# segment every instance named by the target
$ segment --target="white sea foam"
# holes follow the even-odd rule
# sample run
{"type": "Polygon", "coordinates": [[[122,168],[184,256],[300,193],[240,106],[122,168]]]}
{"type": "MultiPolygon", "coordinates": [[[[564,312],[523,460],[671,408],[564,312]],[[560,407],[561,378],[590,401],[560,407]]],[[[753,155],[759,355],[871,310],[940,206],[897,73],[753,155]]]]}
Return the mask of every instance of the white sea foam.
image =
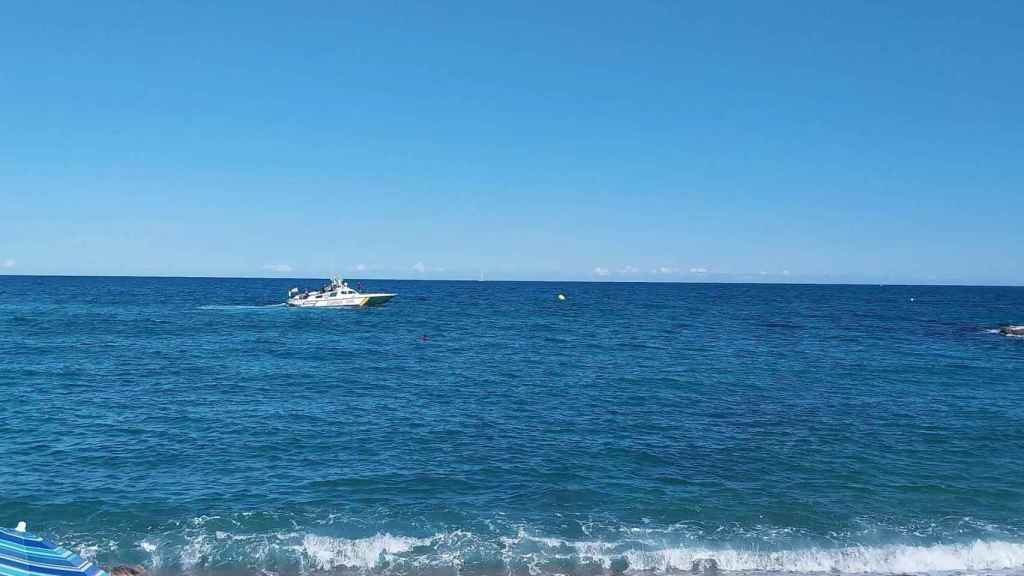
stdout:
{"type": "Polygon", "coordinates": [[[77,550],[78,555],[84,559],[91,561],[95,560],[96,555],[99,549],[99,545],[83,545],[85,546],[80,546],[77,550]]]}
{"type": "Polygon", "coordinates": [[[209,540],[206,534],[201,534],[188,540],[186,545],[182,549],[180,553],[180,564],[183,569],[188,571],[196,567],[204,565],[213,551],[212,545],[209,540]]]}
{"type": "Polygon", "coordinates": [[[997,570],[1024,568],[1024,544],[998,541],[990,542],[977,540],[967,544],[937,544],[929,546],[896,545],[831,548],[812,547],[788,550],[722,549],[703,547],[685,547],[656,549],[644,548],[608,553],[614,546],[608,547],[590,542],[579,542],[572,545],[582,559],[594,559],[607,568],[615,558],[626,558],[632,570],[663,573],[690,569],[697,560],[714,559],[721,570],[772,572],[833,572],[848,573],[947,572],[969,570],[997,570]]]}
{"type": "Polygon", "coordinates": [[[700,560],[712,558],[720,569],[731,571],[809,573],[833,572],[861,574],[876,573],[946,572],[972,570],[998,570],[1024,568],[1024,543],[979,540],[961,544],[857,546],[831,548],[813,547],[774,551],[754,548],[716,548],[700,546],[661,547],[639,543],[613,543],[594,541],[568,541],[551,538],[529,536],[522,539],[538,543],[547,550],[530,554],[532,560],[574,557],[577,561],[597,563],[608,569],[616,559],[627,559],[630,572],[639,571],[661,573],[688,571],[700,560]]]}
{"type": "Polygon", "coordinates": [[[411,551],[414,547],[429,545],[432,540],[392,535],[385,533],[365,538],[351,539],[325,536],[307,535],[303,538],[301,544],[291,547],[296,551],[315,568],[325,570],[341,567],[371,569],[387,564],[397,555],[411,551]]]}
{"type": "Polygon", "coordinates": [[[139,547],[143,550],[148,553],[152,553],[157,550],[157,545],[144,540],[139,543],[139,547]]]}
{"type": "Polygon", "coordinates": [[[311,573],[335,570],[413,574],[436,568],[453,568],[457,571],[483,562],[483,566],[504,566],[498,571],[515,571],[523,568],[536,575],[563,572],[566,565],[591,565],[608,570],[626,568],[628,574],[669,574],[690,571],[699,561],[712,559],[720,570],[759,573],[819,574],[824,573],[865,574],[977,572],[1024,569],[1024,543],[1004,540],[976,540],[954,544],[911,545],[774,547],[765,542],[717,546],[695,540],[677,544],[667,543],[665,539],[631,538],[624,540],[569,540],[520,532],[516,536],[494,539],[459,531],[438,533],[426,538],[380,533],[359,539],[297,532],[281,532],[254,534],[191,530],[169,538],[139,540],[138,548],[150,555],[147,564],[154,568],[180,568],[185,574],[220,566],[242,566],[257,570],[270,569],[283,573],[311,573]]]}
{"type": "Polygon", "coordinates": [[[107,552],[113,552],[118,550],[119,546],[117,541],[109,539],[105,541],[99,541],[87,538],[82,540],[74,539],[63,542],[67,549],[76,554],[86,561],[96,562],[98,557],[107,552]]]}
{"type": "Polygon", "coordinates": [[[629,551],[625,555],[632,569],[658,571],[687,570],[700,558],[713,558],[722,570],[757,571],[868,573],[920,572],[936,572],[970,570],[992,570],[1024,567],[1024,544],[1004,542],[985,542],[980,540],[968,544],[920,546],[894,545],[874,547],[814,548],[774,551],[723,549],[681,548],[656,551],[629,551]]]}
{"type": "Polygon", "coordinates": [[[148,555],[149,559],[149,565],[154,568],[160,568],[163,564],[163,559],[159,552],[159,546],[155,543],[145,539],[138,542],[138,547],[148,555]]]}

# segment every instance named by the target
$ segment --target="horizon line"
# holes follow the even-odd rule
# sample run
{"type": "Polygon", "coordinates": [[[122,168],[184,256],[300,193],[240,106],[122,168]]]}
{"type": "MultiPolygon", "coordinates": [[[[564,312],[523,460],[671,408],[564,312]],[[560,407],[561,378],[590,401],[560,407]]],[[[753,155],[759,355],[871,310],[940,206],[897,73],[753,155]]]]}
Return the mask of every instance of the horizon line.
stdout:
{"type": "MultiPolygon", "coordinates": [[[[462,278],[372,278],[346,277],[350,280],[417,282],[518,283],[581,283],[604,284],[694,284],[717,285],[780,285],[803,286],[866,286],[927,287],[1024,288],[1024,284],[970,284],[937,282],[925,284],[917,284],[900,282],[840,281],[831,282],[827,281],[810,282],[806,281],[706,280],[651,280],[637,279],[627,280],[605,279],[575,279],[555,280],[533,279],[484,279],[462,278]]],[[[208,279],[231,280],[287,280],[310,281],[325,280],[321,277],[261,276],[170,275],[159,275],[149,274],[137,275],[115,274],[20,274],[0,273],[0,279],[5,278],[129,278],[152,279],[208,279]]]]}

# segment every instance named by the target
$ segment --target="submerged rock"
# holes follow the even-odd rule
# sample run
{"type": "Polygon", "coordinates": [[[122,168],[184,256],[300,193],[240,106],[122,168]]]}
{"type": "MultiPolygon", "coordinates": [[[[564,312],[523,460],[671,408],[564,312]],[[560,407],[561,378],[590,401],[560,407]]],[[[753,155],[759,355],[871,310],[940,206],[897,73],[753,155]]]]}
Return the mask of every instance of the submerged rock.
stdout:
{"type": "Polygon", "coordinates": [[[1000,333],[1009,336],[1024,336],[1024,325],[1008,325],[1000,328],[1000,333]]]}

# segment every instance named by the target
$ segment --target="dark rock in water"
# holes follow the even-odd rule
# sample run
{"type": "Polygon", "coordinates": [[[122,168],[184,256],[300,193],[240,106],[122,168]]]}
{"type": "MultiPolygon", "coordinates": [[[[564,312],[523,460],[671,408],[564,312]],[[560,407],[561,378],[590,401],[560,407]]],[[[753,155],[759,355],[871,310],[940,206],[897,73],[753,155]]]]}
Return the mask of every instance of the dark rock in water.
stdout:
{"type": "Polygon", "coordinates": [[[1000,333],[1009,336],[1024,336],[1024,325],[1011,325],[1000,328],[1000,333]]]}
{"type": "Polygon", "coordinates": [[[614,559],[610,563],[610,570],[611,574],[616,575],[620,575],[624,573],[629,567],[629,561],[624,557],[614,559]]]}
{"type": "Polygon", "coordinates": [[[691,572],[695,574],[699,574],[707,576],[714,576],[718,574],[718,565],[716,560],[712,558],[701,558],[693,561],[691,567],[691,572]]]}

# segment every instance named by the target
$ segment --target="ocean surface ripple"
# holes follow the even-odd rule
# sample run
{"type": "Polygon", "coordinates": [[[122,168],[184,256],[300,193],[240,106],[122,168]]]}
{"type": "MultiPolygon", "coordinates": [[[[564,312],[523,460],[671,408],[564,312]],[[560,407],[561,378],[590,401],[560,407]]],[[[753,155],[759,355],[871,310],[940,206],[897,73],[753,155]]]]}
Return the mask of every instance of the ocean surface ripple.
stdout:
{"type": "Polygon", "coordinates": [[[1024,340],[992,333],[999,325],[1024,322],[1024,288],[959,287],[363,281],[366,287],[400,294],[385,307],[359,310],[298,310],[279,305],[295,280],[0,276],[0,526],[26,519],[31,527],[102,563],[140,562],[157,574],[366,573],[453,575],[691,573],[1024,574],[1024,340]]]}

